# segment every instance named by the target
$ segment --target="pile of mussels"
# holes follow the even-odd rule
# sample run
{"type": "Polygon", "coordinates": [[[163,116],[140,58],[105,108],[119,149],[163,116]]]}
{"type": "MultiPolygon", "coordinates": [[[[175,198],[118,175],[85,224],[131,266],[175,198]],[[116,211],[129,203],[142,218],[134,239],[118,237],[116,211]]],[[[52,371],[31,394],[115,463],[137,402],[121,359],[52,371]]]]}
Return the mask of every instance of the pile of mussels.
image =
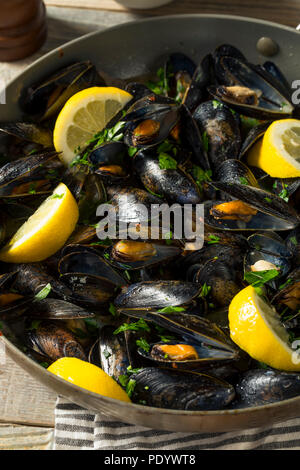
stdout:
{"type": "Polygon", "coordinates": [[[98,365],[126,389],[133,402],[156,407],[190,410],[205,410],[248,407],[278,401],[298,395],[300,391],[300,374],[275,370],[251,358],[230,340],[228,324],[228,306],[235,295],[248,284],[247,275],[253,265],[262,260],[280,268],[277,277],[265,283],[268,300],[276,309],[292,340],[300,334],[300,248],[299,211],[300,179],[273,178],[259,169],[248,167],[243,156],[261,138],[272,121],[300,115],[300,110],[291,103],[291,88],[283,74],[274,63],[252,65],[234,46],[222,45],[198,65],[181,53],[170,54],[153,80],[146,83],[126,81],[124,88],[134,96],[128,106],[88,143],[66,170],[53,147],[53,125],[64,103],[75,93],[90,86],[106,86],[105,81],[90,62],[75,63],[23,91],[20,100],[25,122],[1,124],[0,133],[1,166],[0,171],[0,241],[5,243],[61,181],[65,182],[78,202],[80,213],[79,223],[67,243],[59,252],[40,263],[13,265],[1,264],[0,318],[2,332],[31,358],[46,367],[59,358],[73,356],[98,365]],[[96,235],[96,207],[107,200],[122,218],[122,222],[140,224],[142,219],[137,204],[205,204],[205,242],[202,250],[184,251],[184,242],[162,235],[155,241],[141,231],[141,240],[107,239],[99,240],[96,235]]]}

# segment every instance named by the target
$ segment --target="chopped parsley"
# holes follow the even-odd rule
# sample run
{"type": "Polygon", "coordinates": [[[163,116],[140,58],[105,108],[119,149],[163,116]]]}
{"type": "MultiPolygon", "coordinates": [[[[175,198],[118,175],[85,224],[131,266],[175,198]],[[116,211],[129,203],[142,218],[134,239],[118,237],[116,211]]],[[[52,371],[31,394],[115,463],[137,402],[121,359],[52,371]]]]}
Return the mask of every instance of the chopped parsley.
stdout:
{"type": "Polygon", "coordinates": [[[271,270],[258,271],[254,272],[245,272],[244,279],[245,280],[254,287],[260,288],[261,287],[268,282],[274,279],[279,276],[279,271],[275,269],[271,269],[271,270]]]}
{"type": "Polygon", "coordinates": [[[146,352],[149,352],[150,350],[150,346],[148,342],[143,338],[136,340],[136,345],[146,352]]]}
{"type": "Polygon", "coordinates": [[[163,308],[157,311],[157,313],[167,313],[184,312],[185,310],[185,308],[183,307],[177,307],[170,306],[163,308]]]}
{"type": "Polygon", "coordinates": [[[177,169],[177,161],[172,157],[166,153],[162,152],[158,155],[159,165],[160,169],[164,170],[173,169],[177,169]]]}
{"type": "Polygon", "coordinates": [[[126,323],[122,325],[115,330],[113,334],[115,335],[121,332],[128,331],[128,330],[137,331],[145,331],[149,332],[151,331],[150,327],[146,322],[144,319],[140,319],[136,322],[130,323],[126,323]]]}
{"type": "Polygon", "coordinates": [[[211,290],[211,286],[209,286],[205,283],[204,283],[201,290],[200,297],[206,297],[209,293],[211,290]]]}
{"type": "Polygon", "coordinates": [[[205,131],[202,135],[202,140],[205,151],[208,152],[209,148],[209,140],[207,132],[205,131]]]}
{"type": "Polygon", "coordinates": [[[210,234],[209,239],[207,243],[210,244],[216,244],[220,242],[220,237],[214,235],[211,235],[210,234]]]}
{"type": "Polygon", "coordinates": [[[41,300],[45,299],[49,294],[50,293],[52,288],[50,283],[48,283],[44,288],[35,295],[35,299],[40,301],[41,300]]]}
{"type": "Polygon", "coordinates": [[[129,380],[126,386],[126,392],[129,397],[129,399],[132,395],[134,391],[136,385],[136,381],[133,379],[129,379],[129,380]]]}
{"type": "Polygon", "coordinates": [[[248,179],[245,177],[240,177],[239,179],[241,184],[245,185],[249,185],[248,179]]]}
{"type": "Polygon", "coordinates": [[[116,308],[113,303],[110,303],[109,307],[109,311],[113,317],[117,317],[118,315],[117,309],[116,308]]]}

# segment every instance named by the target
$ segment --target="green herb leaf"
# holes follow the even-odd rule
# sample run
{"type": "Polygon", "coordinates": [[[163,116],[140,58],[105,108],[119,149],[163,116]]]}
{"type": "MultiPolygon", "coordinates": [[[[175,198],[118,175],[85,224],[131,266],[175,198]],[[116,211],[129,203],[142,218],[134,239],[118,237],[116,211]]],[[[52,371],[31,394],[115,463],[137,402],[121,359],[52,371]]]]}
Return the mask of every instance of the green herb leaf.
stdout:
{"type": "Polygon", "coordinates": [[[126,387],[126,392],[129,397],[131,397],[134,391],[136,385],[136,381],[133,379],[129,379],[129,380],[126,387]]]}
{"type": "Polygon", "coordinates": [[[185,310],[185,308],[183,307],[177,307],[170,306],[166,307],[157,311],[157,313],[167,313],[184,312],[185,310]]]}
{"type": "Polygon", "coordinates": [[[35,299],[40,301],[41,300],[45,299],[49,294],[50,293],[52,288],[50,283],[48,283],[44,288],[35,295],[35,299]]]}
{"type": "Polygon", "coordinates": [[[118,317],[118,313],[116,308],[113,303],[110,303],[109,307],[109,311],[113,317],[118,317]]]}
{"type": "Polygon", "coordinates": [[[211,244],[216,244],[220,242],[220,237],[214,235],[210,235],[209,237],[209,241],[206,243],[211,244]]]}
{"type": "Polygon", "coordinates": [[[138,152],[138,148],[133,147],[129,147],[128,150],[128,154],[131,158],[132,157],[138,152]]]}
{"type": "Polygon", "coordinates": [[[158,155],[159,165],[160,169],[166,169],[164,170],[173,169],[177,169],[177,162],[174,158],[169,155],[165,153],[161,153],[158,155]]]}
{"type": "Polygon", "coordinates": [[[279,271],[275,269],[271,269],[271,270],[258,271],[254,272],[245,272],[244,279],[245,280],[254,287],[260,287],[264,285],[266,283],[274,279],[279,276],[279,271]]]}
{"type": "Polygon", "coordinates": [[[143,338],[136,340],[136,345],[146,352],[149,352],[150,350],[150,346],[148,342],[143,338]]]}
{"type": "Polygon", "coordinates": [[[146,322],[144,319],[140,319],[136,322],[130,323],[126,323],[122,325],[114,331],[114,335],[118,334],[118,333],[130,330],[137,331],[145,331],[149,332],[151,331],[150,327],[146,322]]]}
{"type": "Polygon", "coordinates": [[[249,183],[247,179],[248,178],[242,177],[239,178],[239,179],[241,183],[241,184],[245,185],[249,185],[249,183]]]}
{"type": "Polygon", "coordinates": [[[202,297],[206,297],[209,293],[211,290],[211,286],[209,286],[205,283],[204,283],[201,290],[200,296],[202,297]]]}

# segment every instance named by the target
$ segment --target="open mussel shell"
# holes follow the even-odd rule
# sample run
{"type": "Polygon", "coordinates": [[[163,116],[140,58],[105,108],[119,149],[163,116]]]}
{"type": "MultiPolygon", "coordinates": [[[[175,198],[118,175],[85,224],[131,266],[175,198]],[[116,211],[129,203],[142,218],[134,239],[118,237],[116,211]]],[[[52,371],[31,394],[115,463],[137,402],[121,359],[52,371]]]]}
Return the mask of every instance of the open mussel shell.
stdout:
{"type": "Polygon", "coordinates": [[[152,407],[183,410],[207,410],[222,409],[228,405],[234,398],[235,394],[234,388],[224,381],[211,376],[194,372],[177,371],[157,368],[146,368],[130,377],[137,382],[131,399],[136,403],[142,403],[152,407]]]}
{"type": "Polygon", "coordinates": [[[87,61],[85,62],[75,63],[58,71],[43,81],[33,85],[23,90],[20,99],[20,106],[25,113],[36,120],[44,121],[52,117],[59,112],[68,99],[76,93],[86,88],[93,86],[102,86],[106,84],[100,76],[91,62],[87,61]]]}
{"type": "Polygon", "coordinates": [[[256,70],[255,66],[233,57],[225,56],[220,58],[217,67],[223,69],[223,85],[216,87],[209,87],[210,93],[217,99],[219,99],[242,114],[263,119],[269,119],[273,120],[288,117],[292,115],[294,108],[290,101],[264,76],[256,70]]]}
{"type": "Polygon", "coordinates": [[[177,370],[194,370],[211,368],[225,362],[232,362],[233,358],[233,352],[209,347],[202,344],[198,344],[179,339],[178,341],[173,341],[151,344],[148,353],[139,347],[138,352],[142,357],[154,362],[160,367],[171,367],[177,370]],[[178,350],[177,354],[168,353],[168,351],[173,351],[178,350]],[[185,354],[184,350],[188,351],[188,354],[185,354]]]}
{"type": "Polygon", "coordinates": [[[112,181],[116,182],[120,179],[121,180],[129,176],[128,148],[124,143],[120,142],[107,142],[96,148],[90,153],[88,158],[90,162],[93,166],[94,172],[98,174],[103,178],[109,177],[112,181]]]}
{"type": "Polygon", "coordinates": [[[187,56],[181,53],[172,53],[168,58],[165,64],[164,71],[164,79],[168,89],[168,96],[175,98],[176,102],[181,102],[184,98],[185,94],[191,83],[196,67],[195,63],[187,56]]]}
{"type": "Polygon", "coordinates": [[[249,237],[248,240],[249,245],[252,250],[248,251],[245,257],[245,271],[251,271],[255,270],[253,266],[258,262],[263,260],[275,267],[272,269],[279,269],[279,277],[284,276],[291,270],[291,263],[292,253],[289,251],[284,242],[277,234],[270,233],[266,234],[255,234],[249,237]]]}
{"type": "Polygon", "coordinates": [[[124,134],[124,142],[129,146],[140,148],[156,145],[167,138],[179,119],[179,108],[175,104],[151,102],[148,97],[136,102],[129,110],[126,116],[122,119],[126,122],[124,134]]]}
{"type": "Polygon", "coordinates": [[[233,114],[231,110],[225,105],[218,101],[207,101],[207,102],[200,104],[193,113],[193,117],[197,124],[208,149],[208,155],[211,167],[215,171],[221,163],[228,159],[237,158],[239,154],[241,142],[241,138],[239,120],[236,114],[233,114]]]}
{"type": "Polygon", "coordinates": [[[200,293],[200,287],[196,284],[180,281],[147,281],[129,285],[115,299],[115,305],[122,310],[125,309],[133,309],[137,308],[156,309],[172,306],[179,306],[191,303],[200,293]]]}
{"type": "Polygon", "coordinates": [[[254,369],[246,372],[241,375],[239,381],[235,384],[236,394],[236,399],[232,405],[235,408],[242,408],[265,405],[271,403],[277,402],[298,396],[300,392],[300,375],[297,373],[284,372],[273,370],[254,369]]]}
{"type": "Polygon", "coordinates": [[[169,314],[156,312],[149,309],[136,309],[132,308],[122,311],[128,316],[136,318],[142,318],[155,324],[179,336],[189,343],[194,344],[210,346],[215,349],[229,353],[227,356],[228,359],[234,360],[239,358],[239,350],[230,339],[217,325],[202,317],[188,313],[175,312],[169,314]]]}
{"type": "Polygon", "coordinates": [[[101,306],[111,300],[115,294],[116,285],[112,282],[98,276],[91,275],[80,273],[67,273],[61,275],[60,278],[63,282],[67,284],[71,290],[72,294],[72,300],[74,303],[82,305],[84,307],[88,306],[95,309],[101,308],[101,306]]]}
{"type": "Polygon", "coordinates": [[[239,160],[235,159],[230,159],[223,162],[218,168],[216,172],[216,180],[220,182],[231,183],[243,184],[252,186],[259,187],[259,185],[255,177],[251,171],[244,163],[239,160]]]}
{"type": "Polygon", "coordinates": [[[245,204],[254,210],[249,212],[250,216],[247,220],[242,220],[233,214],[225,214],[217,219],[213,214],[216,208],[224,202],[212,201],[205,203],[205,222],[207,226],[224,230],[244,230],[279,231],[290,230],[294,228],[299,224],[300,220],[297,214],[282,198],[258,188],[246,185],[234,183],[213,182],[212,185],[217,189],[237,200],[245,204]]]}
{"type": "Polygon", "coordinates": [[[175,246],[160,245],[149,242],[136,241],[130,240],[121,240],[105,250],[104,255],[114,267],[121,269],[132,270],[141,269],[161,263],[169,261],[180,255],[181,249],[175,246]]]}
{"type": "Polygon", "coordinates": [[[35,170],[39,170],[41,166],[45,164],[58,157],[58,153],[54,151],[47,151],[45,152],[35,153],[35,154],[10,162],[1,167],[0,172],[0,188],[1,188],[9,184],[33,174],[35,170]]]}
{"type": "Polygon", "coordinates": [[[73,273],[94,276],[107,281],[117,286],[123,286],[127,284],[124,278],[115,271],[110,264],[99,255],[91,248],[83,249],[84,251],[73,252],[65,255],[59,262],[59,270],[60,274],[71,274],[73,273]]]}
{"type": "Polygon", "coordinates": [[[42,300],[36,300],[31,304],[30,309],[26,312],[26,316],[39,319],[59,320],[63,320],[87,318],[92,318],[96,315],[94,313],[76,305],[59,299],[46,298],[42,300]]]}
{"type": "Polygon", "coordinates": [[[40,354],[50,358],[51,360],[55,361],[63,357],[75,357],[86,361],[86,356],[82,346],[78,341],[74,334],[63,325],[52,322],[42,321],[35,329],[27,330],[26,338],[28,346],[40,354]]]}
{"type": "Polygon", "coordinates": [[[133,164],[135,172],[137,173],[146,189],[167,199],[170,203],[189,204],[197,204],[201,202],[201,196],[197,185],[191,177],[185,173],[180,168],[168,169],[162,169],[160,166],[159,160],[156,155],[143,150],[141,150],[134,158],[133,164]]]}

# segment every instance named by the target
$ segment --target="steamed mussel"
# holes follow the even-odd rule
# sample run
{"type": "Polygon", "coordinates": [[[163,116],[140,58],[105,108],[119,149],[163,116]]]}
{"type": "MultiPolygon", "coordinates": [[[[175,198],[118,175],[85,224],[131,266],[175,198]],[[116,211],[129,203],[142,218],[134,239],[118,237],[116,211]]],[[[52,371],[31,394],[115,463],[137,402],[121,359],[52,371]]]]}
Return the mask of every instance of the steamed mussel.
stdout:
{"type": "MultiPolygon", "coordinates": [[[[299,208],[300,188],[298,120],[283,136],[284,149],[295,162],[291,177],[276,175],[249,157],[260,150],[273,122],[298,116],[291,99],[291,87],[276,63],[252,64],[235,46],[223,44],[196,63],[183,53],[173,53],[164,58],[154,80],[144,83],[142,76],[121,85],[128,93],[125,107],[112,100],[108,104],[116,111],[104,129],[97,128],[81,129],[89,138],[70,151],[67,168],[62,154],[53,149],[54,120],[70,96],[86,88],[106,85],[91,62],[74,63],[21,91],[20,104],[28,122],[4,123],[0,126],[0,149],[5,157],[0,168],[0,243],[4,246],[60,182],[64,183],[77,203],[80,216],[75,229],[65,244],[50,257],[37,263],[0,263],[0,317],[4,333],[9,330],[13,342],[44,367],[66,356],[95,364],[122,386],[135,404],[188,411],[231,409],[265,405],[299,395],[299,365],[286,370],[277,370],[266,360],[237,345],[228,316],[233,301],[250,283],[261,305],[264,301],[275,323],[269,329],[284,328],[284,340],[290,349],[300,335],[300,263],[299,208]],[[153,207],[172,205],[181,209],[188,204],[193,228],[200,220],[204,229],[199,246],[185,234],[177,240],[175,214],[166,225],[159,211],[154,217],[153,207]],[[109,232],[109,223],[104,214],[99,221],[95,210],[103,203],[114,220],[116,233],[109,232]],[[203,202],[205,219],[196,210],[203,202]],[[155,219],[156,227],[148,226],[155,219]]],[[[88,118],[89,112],[85,109],[80,117],[88,118]]]]}

